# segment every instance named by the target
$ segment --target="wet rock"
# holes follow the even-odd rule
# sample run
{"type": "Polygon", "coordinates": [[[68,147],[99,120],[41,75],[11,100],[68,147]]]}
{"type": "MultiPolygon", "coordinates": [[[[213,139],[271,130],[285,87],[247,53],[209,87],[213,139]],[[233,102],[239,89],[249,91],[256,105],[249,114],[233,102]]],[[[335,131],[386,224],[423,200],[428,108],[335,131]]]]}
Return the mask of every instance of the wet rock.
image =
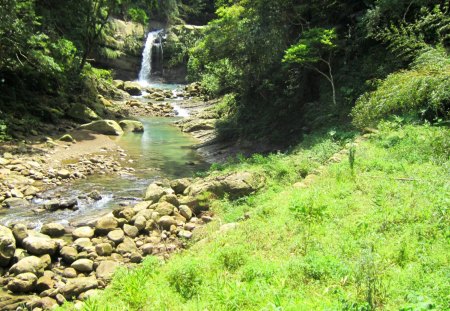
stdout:
{"type": "Polygon", "coordinates": [[[88,273],[92,271],[93,271],[93,261],[88,259],[79,259],[77,260],[71,264],[71,267],[80,272],[84,272],[88,273]]]}
{"type": "Polygon", "coordinates": [[[140,133],[144,132],[144,127],[142,123],[143,122],[131,120],[123,120],[119,122],[119,124],[124,131],[131,131],[136,133],[140,133]]]}
{"type": "Polygon", "coordinates": [[[9,228],[2,226],[0,226],[0,267],[4,267],[7,266],[13,257],[16,249],[16,241],[14,237],[13,233],[9,228]]]}
{"type": "Polygon", "coordinates": [[[60,201],[55,199],[45,202],[44,204],[44,208],[51,211],[56,211],[62,209],[70,209],[75,210],[77,209],[78,201],[75,199],[64,200],[60,201]]]}
{"type": "Polygon", "coordinates": [[[193,214],[191,209],[186,205],[180,205],[179,208],[180,214],[185,218],[188,220],[192,218],[193,214]]]}
{"type": "Polygon", "coordinates": [[[106,234],[111,231],[117,228],[118,227],[118,223],[117,219],[111,216],[104,216],[97,220],[95,227],[95,231],[96,233],[101,235],[106,234]]]}
{"type": "Polygon", "coordinates": [[[24,293],[34,291],[37,280],[37,276],[32,273],[23,273],[18,275],[9,282],[7,286],[8,290],[12,291],[14,293],[24,293]]]}
{"type": "Polygon", "coordinates": [[[116,122],[112,120],[100,120],[98,121],[94,121],[90,123],[86,124],[80,126],[81,129],[84,129],[92,131],[96,133],[107,135],[112,135],[119,136],[123,134],[123,130],[122,129],[117,122],[116,122]]]}
{"type": "Polygon", "coordinates": [[[67,299],[72,299],[70,298],[76,297],[82,293],[87,291],[91,289],[94,289],[98,287],[97,279],[94,277],[80,277],[82,278],[77,278],[69,280],[66,284],[61,290],[61,294],[67,299]]]}
{"type": "Polygon", "coordinates": [[[65,262],[70,264],[76,260],[78,255],[78,252],[76,248],[70,246],[66,246],[61,249],[60,254],[62,258],[65,262]]]}
{"type": "Polygon", "coordinates": [[[129,81],[125,81],[123,86],[123,90],[133,96],[140,96],[142,93],[140,84],[136,82],[129,81]]]}
{"type": "Polygon", "coordinates": [[[111,244],[107,243],[102,243],[97,245],[96,245],[95,249],[97,254],[101,256],[110,256],[113,251],[111,244]]]}
{"type": "Polygon", "coordinates": [[[26,207],[30,206],[30,203],[26,200],[22,198],[7,198],[1,203],[8,208],[17,208],[26,207]]]}
{"type": "Polygon", "coordinates": [[[107,260],[100,262],[100,263],[96,270],[96,275],[98,279],[102,279],[107,281],[111,280],[114,273],[117,268],[120,267],[120,263],[115,261],[107,260]]]}
{"type": "Polygon", "coordinates": [[[44,271],[48,266],[48,262],[45,258],[41,258],[34,256],[30,256],[22,259],[17,263],[12,266],[9,271],[11,275],[12,274],[16,275],[24,273],[32,273],[38,276],[43,275],[44,271]]]}
{"type": "Polygon", "coordinates": [[[94,229],[90,227],[86,226],[82,227],[80,227],[76,229],[72,232],[72,235],[74,239],[85,238],[91,239],[94,235],[94,229]]]}
{"type": "MultiPolygon", "coordinates": [[[[17,263],[18,262],[23,259],[29,256],[29,254],[23,249],[17,248],[15,251],[13,258],[13,262],[17,263]]],[[[0,274],[1,276],[1,272],[0,274]]]]}
{"type": "Polygon", "coordinates": [[[100,191],[95,190],[91,192],[87,195],[90,199],[91,199],[95,201],[98,201],[102,199],[102,197],[99,192],[100,191]]]}
{"type": "Polygon", "coordinates": [[[166,230],[170,230],[170,227],[177,224],[176,220],[173,217],[169,216],[162,216],[157,222],[159,226],[166,230]]]}
{"type": "Polygon", "coordinates": [[[174,193],[174,191],[170,188],[164,188],[157,184],[153,183],[148,186],[148,187],[145,194],[144,200],[148,201],[152,201],[154,203],[158,202],[161,197],[165,195],[174,193]]]}
{"type": "Polygon", "coordinates": [[[125,236],[123,231],[120,229],[116,229],[118,230],[114,230],[108,233],[107,237],[117,245],[123,241],[125,236]]]}
{"type": "Polygon", "coordinates": [[[65,231],[64,226],[60,224],[56,223],[50,223],[42,226],[41,231],[41,233],[45,234],[51,237],[59,237],[63,235],[64,235],[65,231]]]}

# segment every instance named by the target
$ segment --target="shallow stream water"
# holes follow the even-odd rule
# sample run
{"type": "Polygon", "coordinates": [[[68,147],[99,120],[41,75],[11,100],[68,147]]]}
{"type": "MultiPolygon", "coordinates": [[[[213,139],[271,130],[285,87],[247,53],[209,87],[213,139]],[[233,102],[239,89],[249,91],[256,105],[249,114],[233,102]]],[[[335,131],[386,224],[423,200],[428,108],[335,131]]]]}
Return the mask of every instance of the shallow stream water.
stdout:
{"type": "Polygon", "coordinates": [[[193,176],[195,172],[207,169],[208,165],[191,147],[196,141],[190,135],[183,133],[171,123],[180,118],[168,118],[147,117],[138,119],[144,124],[145,133],[126,133],[122,136],[114,139],[121,148],[125,150],[131,162],[123,164],[136,170],[130,174],[120,175],[115,174],[107,175],[96,175],[90,176],[86,179],[77,180],[69,185],[58,187],[45,193],[43,197],[49,197],[61,195],[63,199],[77,198],[96,190],[101,194],[102,199],[95,202],[89,202],[85,200],[78,200],[79,211],[65,210],[36,214],[31,210],[42,205],[45,201],[41,199],[36,199],[31,207],[6,210],[0,214],[0,223],[6,225],[21,222],[27,223],[32,227],[39,228],[42,224],[50,222],[58,222],[64,224],[82,224],[93,220],[119,206],[120,203],[131,204],[139,200],[150,182],[163,178],[177,178],[193,176]]]}

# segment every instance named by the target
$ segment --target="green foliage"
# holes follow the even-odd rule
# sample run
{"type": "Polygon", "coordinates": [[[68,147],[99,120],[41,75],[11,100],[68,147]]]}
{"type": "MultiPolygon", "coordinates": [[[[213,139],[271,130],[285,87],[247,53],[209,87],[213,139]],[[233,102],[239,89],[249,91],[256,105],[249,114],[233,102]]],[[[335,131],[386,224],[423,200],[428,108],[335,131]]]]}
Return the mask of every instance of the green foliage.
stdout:
{"type": "Polygon", "coordinates": [[[450,59],[447,53],[443,49],[439,48],[437,49],[430,49],[419,56],[413,64],[410,70],[405,70],[389,75],[385,80],[381,82],[376,91],[365,94],[359,98],[353,111],[354,123],[359,128],[376,125],[381,119],[394,115],[411,115],[415,117],[424,118],[431,120],[436,120],[439,118],[449,118],[450,100],[450,59]]]}
{"type": "Polygon", "coordinates": [[[168,281],[171,287],[182,297],[187,300],[192,298],[198,294],[199,294],[199,288],[202,282],[200,266],[197,262],[193,261],[185,265],[178,267],[172,271],[168,275],[168,281]]]}
{"type": "Polygon", "coordinates": [[[218,255],[218,260],[223,267],[227,270],[231,272],[234,272],[244,265],[247,261],[247,256],[245,251],[242,247],[236,246],[232,247],[225,247],[218,255]]]}
{"type": "Polygon", "coordinates": [[[147,25],[149,18],[144,10],[140,8],[130,8],[129,10],[128,8],[127,14],[133,22],[136,22],[145,25],[147,25]]]}

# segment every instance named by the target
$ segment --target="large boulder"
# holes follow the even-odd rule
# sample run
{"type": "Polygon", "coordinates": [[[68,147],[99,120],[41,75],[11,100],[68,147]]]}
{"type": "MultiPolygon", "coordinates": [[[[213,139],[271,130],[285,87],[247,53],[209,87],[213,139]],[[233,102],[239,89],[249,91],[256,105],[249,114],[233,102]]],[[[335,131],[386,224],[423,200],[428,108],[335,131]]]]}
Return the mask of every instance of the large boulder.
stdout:
{"type": "Polygon", "coordinates": [[[264,177],[259,174],[251,172],[235,172],[229,174],[211,177],[196,182],[189,186],[184,192],[184,194],[194,197],[206,193],[211,193],[219,197],[222,197],[227,194],[231,199],[236,199],[250,194],[261,188],[264,184],[264,177]]]}
{"type": "Polygon", "coordinates": [[[7,266],[12,258],[13,258],[16,248],[16,241],[13,234],[11,230],[6,227],[2,226],[0,226],[0,266],[3,267],[7,266]]]}
{"type": "Polygon", "coordinates": [[[29,253],[33,255],[41,256],[46,254],[53,255],[57,252],[58,244],[53,240],[49,238],[37,236],[30,236],[26,238],[25,238],[22,243],[25,250],[29,253]]]}
{"type": "Polygon", "coordinates": [[[99,121],[94,121],[90,123],[81,125],[80,128],[83,129],[89,130],[100,134],[108,135],[112,135],[119,136],[123,134],[123,130],[122,129],[118,123],[112,120],[97,120],[99,121]]]}
{"type": "Polygon", "coordinates": [[[44,268],[45,270],[48,266],[48,262],[47,258],[41,258],[34,256],[30,256],[22,259],[11,267],[9,271],[11,275],[12,274],[16,275],[24,273],[32,273],[38,276],[42,275],[44,272],[44,268]]]}
{"type": "Polygon", "coordinates": [[[161,197],[168,194],[172,194],[175,192],[170,188],[165,188],[155,183],[151,183],[148,187],[145,194],[144,200],[148,201],[157,202],[158,202],[161,197]]]}
{"type": "Polygon", "coordinates": [[[78,295],[91,289],[94,289],[98,287],[98,283],[96,278],[94,277],[80,277],[82,278],[77,278],[69,280],[66,284],[61,290],[61,294],[67,299],[69,299],[73,297],[77,297],[78,295]]]}
{"type": "Polygon", "coordinates": [[[143,123],[139,121],[129,120],[123,120],[119,122],[119,124],[124,131],[129,131],[137,133],[141,133],[144,132],[144,128],[143,123]]]}
{"type": "Polygon", "coordinates": [[[124,84],[123,88],[124,90],[125,91],[131,95],[135,96],[139,96],[142,95],[141,87],[139,83],[130,81],[125,81],[124,84]]]}
{"type": "Polygon", "coordinates": [[[72,233],[73,239],[75,240],[81,238],[92,238],[94,235],[94,229],[90,227],[86,226],[82,227],[80,227],[75,229],[72,233]]]}

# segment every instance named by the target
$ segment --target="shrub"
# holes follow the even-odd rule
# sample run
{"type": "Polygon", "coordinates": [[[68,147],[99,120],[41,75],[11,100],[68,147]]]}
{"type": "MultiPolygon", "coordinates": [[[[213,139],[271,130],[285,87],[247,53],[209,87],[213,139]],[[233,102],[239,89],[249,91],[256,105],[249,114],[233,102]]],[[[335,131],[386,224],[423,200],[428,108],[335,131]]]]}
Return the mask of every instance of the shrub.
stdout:
{"type": "Polygon", "coordinates": [[[410,115],[416,117],[434,120],[438,118],[448,118],[450,115],[450,58],[443,48],[430,48],[419,56],[413,64],[410,70],[399,71],[388,76],[378,87],[375,91],[362,95],[357,101],[352,113],[353,117],[353,123],[360,128],[376,125],[382,119],[394,115],[410,115]]]}
{"type": "Polygon", "coordinates": [[[247,255],[246,255],[244,250],[240,247],[235,246],[233,247],[227,247],[225,248],[219,253],[218,258],[220,263],[223,267],[229,271],[233,272],[237,270],[247,262],[247,255]]]}
{"type": "Polygon", "coordinates": [[[200,267],[198,263],[194,261],[186,261],[186,260],[182,262],[182,264],[171,271],[168,275],[168,280],[171,287],[186,300],[190,299],[198,293],[202,280],[200,277],[200,267]]]}

